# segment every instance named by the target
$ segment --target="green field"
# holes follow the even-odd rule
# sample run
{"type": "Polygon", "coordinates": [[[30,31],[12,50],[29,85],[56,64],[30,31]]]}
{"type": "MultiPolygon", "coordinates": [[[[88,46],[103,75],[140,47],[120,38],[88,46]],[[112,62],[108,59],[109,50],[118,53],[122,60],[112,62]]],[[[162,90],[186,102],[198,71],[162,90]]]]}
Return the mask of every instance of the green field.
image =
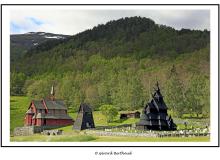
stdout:
{"type": "Polygon", "coordinates": [[[31,101],[28,97],[22,96],[11,96],[10,99],[10,134],[13,134],[14,127],[19,127],[24,125],[24,123],[25,113],[26,113],[31,101]]]}
{"type": "MultiPolygon", "coordinates": [[[[210,142],[210,137],[169,137],[159,138],[137,137],[100,137],[92,135],[87,135],[82,134],[85,132],[76,133],[72,130],[72,126],[67,126],[61,128],[64,132],[68,132],[69,134],[62,135],[56,136],[48,136],[40,134],[36,134],[31,136],[11,136],[10,138],[11,142],[23,142],[27,141],[34,142],[210,142]]],[[[30,104],[30,100],[28,97],[22,96],[11,96],[10,99],[10,135],[13,135],[13,131],[14,127],[24,126],[24,120],[27,109],[30,104]]],[[[93,114],[94,120],[96,127],[100,126],[101,125],[110,126],[135,123],[139,121],[139,119],[119,119],[119,115],[113,122],[107,124],[103,115],[98,111],[94,111],[93,114]]],[[[77,113],[72,112],[69,109],[68,113],[74,120],[76,119],[77,113]]],[[[181,129],[185,128],[184,124],[180,124],[176,123],[181,129]]],[[[209,119],[207,120],[199,119],[197,120],[204,121],[209,123],[209,119]]],[[[193,118],[191,118],[187,120],[191,120],[194,121],[198,119],[193,118]]],[[[189,130],[190,125],[186,126],[189,130]]],[[[199,126],[195,126],[195,125],[192,127],[201,127],[199,126]]]]}
{"type": "Polygon", "coordinates": [[[53,136],[49,136],[45,135],[37,134],[30,136],[15,136],[10,138],[10,141],[13,142],[210,142],[210,137],[205,136],[204,138],[203,136],[197,137],[165,137],[161,138],[137,137],[121,137],[101,136],[97,136],[89,134],[85,134],[81,135],[80,133],[84,133],[82,132],[78,133],[80,134],[73,133],[65,135],[53,136]]]}

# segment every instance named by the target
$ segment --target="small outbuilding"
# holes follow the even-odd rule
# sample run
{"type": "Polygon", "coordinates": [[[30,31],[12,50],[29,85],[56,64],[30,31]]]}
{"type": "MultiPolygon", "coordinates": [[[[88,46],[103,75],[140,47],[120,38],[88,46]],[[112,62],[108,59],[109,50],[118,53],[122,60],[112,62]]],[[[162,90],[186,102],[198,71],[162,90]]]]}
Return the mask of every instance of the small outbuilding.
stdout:
{"type": "Polygon", "coordinates": [[[90,128],[95,128],[95,126],[93,118],[92,109],[89,103],[84,103],[80,105],[77,117],[74,123],[72,130],[82,130],[90,128]]]}
{"type": "Polygon", "coordinates": [[[130,119],[135,118],[140,118],[140,112],[138,111],[134,111],[132,112],[124,112],[120,113],[120,119],[125,119],[132,118],[130,119]]]}

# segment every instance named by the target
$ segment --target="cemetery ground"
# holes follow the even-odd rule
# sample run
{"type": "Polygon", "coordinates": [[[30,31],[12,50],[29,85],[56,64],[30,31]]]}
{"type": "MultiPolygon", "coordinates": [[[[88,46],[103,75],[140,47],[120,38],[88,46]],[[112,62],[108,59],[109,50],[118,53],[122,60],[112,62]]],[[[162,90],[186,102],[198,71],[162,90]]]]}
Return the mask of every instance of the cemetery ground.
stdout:
{"type": "MultiPolygon", "coordinates": [[[[13,142],[210,142],[210,136],[181,137],[166,137],[161,138],[155,137],[126,137],[104,136],[99,136],[91,134],[85,134],[86,130],[77,132],[72,130],[73,125],[60,128],[65,134],[54,136],[48,136],[44,134],[39,133],[32,135],[27,136],[21,135],[23,136],[13,136],[13,131],[14,127],[24,126],[24,122],[25,114],[30,103],[30,98],[23,96],[10,96],[10,136],[11,134],[10,141],[13,142]]],[[[139,121],[139,119],[119,119],[119,117],[107,125],[105,118],[99,111],[94,111],[93,116],[96,127],[103,126],[114,126],[124,124],[131,124],[135,123],[139,121]]],[[[203,122],[210,123],[208,119],[201,119],[202,115],[199,115],[199,120],[195,117],[190,117],[189,115],[185,114],[182,119],[190,121],[203,122]]],[[[75,120],[78,114],[69,110],[67,114],[75,120]]],[[[184,124],[176,123],[180,130],[184,130],[185,128],[184,124]]],[[[204,126],[200,126],[192,125],[193,128],[205,128],[204,126]]],[[[191,125],[187,125],[187,129],[189,130],[191,129],[191,125]]],[[[172,112],[168,113],[172,115],[172,112]]]]}

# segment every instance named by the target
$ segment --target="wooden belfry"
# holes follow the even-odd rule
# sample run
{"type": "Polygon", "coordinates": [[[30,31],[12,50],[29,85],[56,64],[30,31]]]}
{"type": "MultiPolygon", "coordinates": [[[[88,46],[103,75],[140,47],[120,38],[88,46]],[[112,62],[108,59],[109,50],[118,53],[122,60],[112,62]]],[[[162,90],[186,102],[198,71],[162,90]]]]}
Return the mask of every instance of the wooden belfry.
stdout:
{"type": "Polygon", "coordinates": [[[156,83],[155,93],[151,95],[153,96],[152,97],[151,102],[146,104],[143,108],[142,113],[140,120],[137,124],[137,129],[140,130],[144,131],[145,130],[176,130],[176,126],[177,127],[170,115],[167,114],[167,109],[168,109],[164,101],[163,102],[163,97],[160,92],[160,89],[158,85],[158,80],[156,83]]]}
{"type": "Polygon", "coordinates": [[[83,103],[85,104],[81,104],[79,108],[78,114],[73,126],[72,130],[82,130],[90,128],[95,128],[95,126],[93,118],[92,111],[91,107],[89,103],[83,103]]]}

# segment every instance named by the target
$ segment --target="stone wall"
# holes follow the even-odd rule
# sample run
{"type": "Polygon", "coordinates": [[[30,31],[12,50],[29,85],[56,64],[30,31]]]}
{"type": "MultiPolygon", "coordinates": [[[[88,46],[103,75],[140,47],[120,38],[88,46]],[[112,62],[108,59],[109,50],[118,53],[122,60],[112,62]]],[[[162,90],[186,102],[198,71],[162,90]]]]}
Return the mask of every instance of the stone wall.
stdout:
{"type": "Polygon", "coordinates": [[[31,126],[15,127],[14,130],[14,135],[33,135],[35,133],[40,133],[44,131],[44,130],[48,130],[57,128],[64,127],[64,125],[53,125],[49,126],[50,125],[46,126],[31,126]]]}
{"type": "Polygon", "coordinates": [[[112,132],[98,131],[90,130],[86,130],[86,134],[94,134],[100,136],[115,136],[130,137],[156,137],[159,136],[155,133],[132,133],[116,132],[112,132]]]}
{"type": "Polygon", "coordinates": [[[180,123],[184,124],[186,122],[188,124],[196,125],[201,126],[210,126],[210,124],[209,123],[199,122],[194,122],[185,120],[173,119],[173,122],[176,123],[180,123]]]}
{"type": "Polygon", "coordinates": [[[111,136],[128,137],[157,137],[161,138],[166,137],[189,137],[206,136],[210,136],[210,133],[185,133],[187,134],[181,133],[183,134],[177,133],[171,133],[167,134],[163,133],[145,132],[139,133],[130,133],[118,132],[114,132],[98,131],[90,130],[86,130],[86,134],[94,134],[100,136],[111,136]]]}
{"type": "Polygon", "coordinates": [[[123,125],[111,126],[102,126],[94,128],[89,128],[95,130],[106,129],[119,128],[128,127],[132,127],[132,124],[121,124],[123,125]]]}
{"type": "Polygon", "coordinates": [[[15,127],[14,130],[14,135],[33,135],[34,133],[34,126],[25,126],[23,127],[15,127]]]}

